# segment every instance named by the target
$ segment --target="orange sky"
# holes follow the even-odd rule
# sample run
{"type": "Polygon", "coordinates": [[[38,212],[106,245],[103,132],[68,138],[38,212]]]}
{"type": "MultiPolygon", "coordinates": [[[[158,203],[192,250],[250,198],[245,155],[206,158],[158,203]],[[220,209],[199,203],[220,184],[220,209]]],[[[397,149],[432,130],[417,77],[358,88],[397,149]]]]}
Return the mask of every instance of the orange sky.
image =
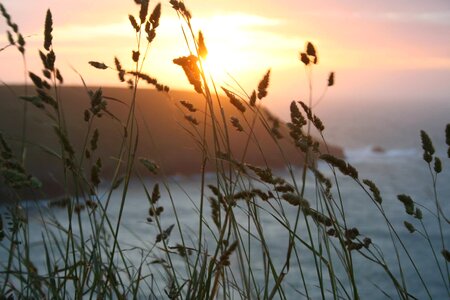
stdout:
{"type": "MultiPolygon", "coordinates": [[[[446,97],[450,96],[450,6],[449,0],[421,1],[417,0],[391,1],[386,0],[372,1],[347,0],[343,1],[255,0],[238,1],[234,0],[185,1],[194,16],[194,28],[203,30],[210,55],[213,72],[220,84],[233,83],[226,73],[230,73],[249,91],[254,88],[267,69],[272,68],[272,77],[270,93],[275,99],[266,100],[281,104],[306,96],[306,83],[303,69],[297,58],[298,53],[304,46],[305,41],[312,41],[318,47],[320,63],[315,72],[317,93],[321,93],[328,71],[336,71],[336,86],[327,96],[331,98],[368,98],[446,97]]],[[[1,2],[8,10],[24,35],[31,35],[27,40],[27,57],[29,69],[38,72],[41,67],[37,51],[42,45],[42,35],[46,9],[50,7],[54,16],[54,45],[58,64],[68,84],[80,84],[80,80],[70,67],[76,68],[91,86],[119,84],[115,72],[93,70],[87,63],[91,59],[113,65],[114,56],[118,56],[125,66],[134,47],[134,34],[127,17],[128,13],[138,15],[138,8],[132,0],[89,1],[49,0],[7,0],[1,2]]],[[[163,1],[163,18],[155,42],[151,50],[146,72],[173,88],[190,88],[180,68],[172,63],[173,58],[187,54],[177,18],[168,1],[163,1]]],[[[21,59],[16,49],[8,48],[0,53],[0,80],[9,83],[23,83],[23,72],[21,59]]],[[[6,33],[0,36],[0,48],[7,45],[6,33]]],[[[7,28],[5,22],[0,20],[0,32],[5,32],[7,28]]],[[[158,2],[150,1],[150,7],[154,6],[158,2]]]]}

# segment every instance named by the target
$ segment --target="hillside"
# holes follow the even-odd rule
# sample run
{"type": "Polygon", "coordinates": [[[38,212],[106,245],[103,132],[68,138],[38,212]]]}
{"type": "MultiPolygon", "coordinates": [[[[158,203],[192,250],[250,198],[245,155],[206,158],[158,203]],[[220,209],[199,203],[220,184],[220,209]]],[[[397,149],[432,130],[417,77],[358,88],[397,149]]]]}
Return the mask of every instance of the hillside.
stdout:
{"type": "MultiPolygon", "coordinates": [[[[144,157],[154,161],[160,166],[160,175],[188,175],[201,172],[202,152],[200,146],[203,130],[203,112],[205,108],[205,100],[197,94],[189,92],[175,91],[168,94],[146,89],[138,90],[136,116],[139,139],[137,158],[144,157]],[[180,100],[188,101],[199,111],[192,113],[180,104],[180,100]],[[200,124],[194,127],[186,118],[186,114],[195,117],[200,124]]],[[[300,166],[304,157],[292,143],[286,126],[280,121],[279,131],[283,137],[276,142],[259,120],[256,124],[245,157],[244,152],[248,140],[249,126],[254,118],[254,113],[247,109],[244,115],[231,104],[226,96],[221,99],[228,128],[227,133],[222,129],[223,137],[228,133],[234,160],[274,168],[283,168],[287,161],[291,164],[300,166]],[[230,117],[237,117],[244,128],[244,132],[238,132],[231,124],[230,117]],[[282,148],[283,155],[279,155],[282,148]]],[[[26,165],[27,171],[38,178],[43,182],[43,193],[40,197],[54,197],[63,194],[62,184],[63,172],[60,161],[49,152],[60,152],[52,122],[43,111],[28,104],[28,114],[27,137],[28,143],[26,165]]],[[[118,119],[116,120],[105,114],[93,122],[92,129],[99,129],[99,147],[92,155],[92,162],[101,157],[103,166],[101,176],[106,181],[112,177],[124,131],[123,124],[126,120],[133,91],[123,88],[103,88],[103,94],[106,98],[108,111],[118,119]]],[[[84,111],[90,107],[90,100],[85,87],[63,87],[59,92],[62,101],[69,137],[76,152],[79,156],[89,124],[84,121],[84,111]]],[[[22,129],[23,101],[17,97],[25,94],[24,87],[14,86],[12,87],[0,87],[0,130],[18,154],[22,129]]],[[[214,153],[210,125],[207,121],[208,155],[212,157],[214,153]]],[[[269,127],[273,127],[275,118],[262,108],[261,111],[269,127]]],[[[138,161],[136,171],[145,176],[149,174],[138,161]]],[[[335,154],[341,156],[343,151],[333,146],[330,150],[335,154]]],[[[222,124],[221,114],[216,104],[215,114],[222,124]]],[[[3,186],[2,193],[4,200],[10,197],[3,186]]],[[[90,171],[90,166],[87,162],[85,169],[90,171]]],[[[213,166],[209,164],[207,168],[212,171],[213,166]]],[[[35,93],[30,87],[29,94],[35,93]]]]}

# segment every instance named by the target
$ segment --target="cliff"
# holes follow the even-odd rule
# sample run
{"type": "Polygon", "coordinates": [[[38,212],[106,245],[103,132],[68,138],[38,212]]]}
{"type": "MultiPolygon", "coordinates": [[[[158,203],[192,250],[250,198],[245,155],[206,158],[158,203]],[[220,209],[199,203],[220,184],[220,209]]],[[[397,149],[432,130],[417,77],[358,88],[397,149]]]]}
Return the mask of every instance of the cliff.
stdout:
{"type": "MultiPolygon", "coordinates": [[[[175,91],[168,94],[142,88],[137,94],[136,121],[139,142],[136,158],[146,158],[160,165],[159,175],[194,174],[200,172],[202,163],[202,141],[203,137],[205,101],[200,95],[191,92],[175,91]],[[187,101],[198,110],[192,113],[179,102],[187,101]]],[[[294,146],[286,124],[279,120],[262,107],[252,130],[250,130],[256,114],[247,108],[244,114],[232,105],[227,97],[221,96],[222,112],[216,102],[214,113],[220,125],[218,140],[230,140],[221,144],[221,151],[225,152],[229,144],[234,160],[260,166],[274,168],[284,168],[287,163],[298,166],[302,165],[305,156],[294,146]],[[243,128],[241,133],[231,124],[231,117],[235,117],[243,128]],[[227,123],[227,130],[224,130],[222,115],[227,123]],[[270,133],[275,126],[279,134],[270,133]]],[[[96,118],[92,123],[91,134],[87,140],[88,124],[85,120],[85,110],[91,107],[91,101],[84,87],[64,87],[59,90],[69,138],[77,157],[85,154],[81,153],[85,142],[89,146],[93,130],[97,129],[99,133],[98,149],[92,152],[90,160],[85,159],[84,168],[88,179],[92,164],[100,157],[102,161],[101,180],[110,180],[113,174],[123,137],[132,91],[124,88],[106,88],[102,90],[108,113],[103,113],[101,118],[96,118]]],[[[51,120],[42,109],[38,109],[29,102],[27,116],[27,147],[25,167],[28,173],[36,177],[44,184],[38,196],[26,193],[25,198],[56,197],[63,193],[63,172],[61,160],[54,155],[61,151],[54,128],[55,121],[51,120]]],[[[23,86],[0,87],[0,130],[16,154],[20,152],[21,143],[23,107],[24,100],[18,98],[26,93],[23,86]]],[[[213,140],[210,117],[206,121],[206,129],[207,153],[211,158],[216,154],[213,140]]],[[[1,196],[3,201],[12,198],[11,192],[4,186],[2,178],[1,196]]],[[[150,173],[136,160],[136,171],[145,176],[150,173]]],[[[340,148],[331,145],[330,153],[342,157],[343,153],[340,148]]],[[[208,163],[207,170],[214,170],[214,164],[208,163]]],[[[28,94],[34,94],[34,90],[29,88],[28,94]]]]}

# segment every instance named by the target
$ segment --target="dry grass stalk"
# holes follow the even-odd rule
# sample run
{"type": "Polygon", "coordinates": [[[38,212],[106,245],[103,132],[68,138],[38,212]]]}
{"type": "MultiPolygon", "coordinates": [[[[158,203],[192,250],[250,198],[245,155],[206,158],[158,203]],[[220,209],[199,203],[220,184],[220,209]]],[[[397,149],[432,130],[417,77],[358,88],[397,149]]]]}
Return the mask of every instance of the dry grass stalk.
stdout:
{"type": "Polygon", "coordinates": [[[188,79],[189,83],[194,86],[195,91],[200,94],[204,93],[203,92],[201,79],[200,75],[200,71],[197,64],[198,60],[198,58],[194,55],[188,55],[190,56],[185,56],[177,58],[173,60],[173,63],[178,65],[182,67],[185,74],[188,79]]]}
{"type": "Polygon", "coordinates": [[[236,117],[232,117],[230,118],[231,122],[231,123],[236,130],[240,132],[244,131],[244,130],[241,124],[240,123],[239,119],[236,118],[236,117]]]}
{"type": "Polygon", "coordinates": [[[356,169],[350,164],[341,159],[329,154],[322,154],[319,158],[323,160],[328,163],[334,167],[338,168],[343,174],[351,177],[354,179],[358,179],[358,173],[356,169]]]}
{"type": "Polygon", "coordinates": [[[370,191],[371,191],[375,201],[379,204],[383,203],[382,202],[382,198],[380,192],[378,188],[375,184],[375,183],[370,180],[364,178],[363,183],[369,187],[370,191]]]}
{"type": "Polygon", "coordinates": [[[197,40],[198,48],[198,52],[199,56],[203,59],[207,59],[206,58],[208,54],[208,51],[205,44],[204,37],[202,31],[199,31],[198,36],[198,42],[197,40]]]}
{"type": "Polygon", "coordinates": [[[272,71],[268,70],[266,74],[264,75],[263,79],[259,82],[258,87],[258,95],[256,96],[261,100],[268,95],[267,90],[269,85],[270,73],[272,71]]]}
{"type": "Polygon", "coordinates": [[[236,96],[236,95],[227,89],[223,87],[222,88],[222,89],[225,93],[229,99],[231,104],[241,112],[244,113],[246,110],[245,106],[242,103],[236,96]]]}
{"type": "Polygon", "coordinates": [[[405,210],[407,214],[412,215],[414,214],[414,202],[410,196],[403,194],[401,194],[397,196],[398,200],[404,204],[405,210]]]}
{"type": "Polygon", "coordinates": [[[220,230],[221,226],[220,217],[220,203],[217,199],[213,197],[209,197],[208,199],[210,203],[211,211],[211,217],[214,223],[219,230],[220,230]]]}
{"type": "Polygon", "coordinates": [[[200,123],[199,122],[194,116],[190,115],[185,115],[185,119],[195,126],[198,126],[200,123]]]}
{"type": "Polygon", "coordinates": [[[284,193],[282,196],[282,198],[288,202],[290,204],[294,206],[298,206],[305,209],[308,209],[310,206],[309,202],[305,199],[296,194],[292,193],[284,193]]]}
{"type": "Polygon", "coordinates": [[[48,51],[50,51],[50,47],[52,46],[52,41],[53,37],[52,34],[53,28],[53,24],[52,15],[50,10],[47,10],[46,18],[45,21],[44,40],[44,48],[48,51]]]}
{"type": "Polygon", "coordinates": [[[192,103],[191,103],[187,101],[181,100],[180,102],[188,111],[193,113],[197,111],[197,110],[192,103]]]}

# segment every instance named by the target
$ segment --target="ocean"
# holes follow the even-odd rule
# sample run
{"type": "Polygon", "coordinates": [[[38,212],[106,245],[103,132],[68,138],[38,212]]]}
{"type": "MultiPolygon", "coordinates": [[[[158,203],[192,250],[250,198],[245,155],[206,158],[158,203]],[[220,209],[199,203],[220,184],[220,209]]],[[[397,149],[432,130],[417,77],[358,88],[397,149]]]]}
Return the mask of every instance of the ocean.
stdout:
{"type": "MultiPolygon", "coordinates": [[[[399,254],[408,291],[418,299],[448,299],[449,295],[436,265],[435,259],[426,239],[418,232],[410,233],[404,226],[404,221],[412,222],[419,231],[423,231],[418,221],[406,214],[404,207],[397,198],[397,194],[407,194],[423,206],[423,221],[432,242],[445,278],[446,272],[441,253],[442,247],[438,224],[434,216],[435,208],[433,189],[430,171],[422,158],[420,130],[426,130],[434,142],[436,153],[443,161],[443,170],[437,178],[437,193],[445,215],[450,218],[450,161],[445,143],[445,125],[450,122],[450,100],[382,101],[357,101],[324,103],[315,111],[325,124],[324,136],[329,143],[342,146],[345,151],[346,160],[358,170],[360,178],[367,178],[376,183],[380,190],[386,214],[403,242],[411,257],[411,262],[398,242],[399,254]],[[427,292],[414,268],[419,270],[429,292],[427,292]]],[[[370,238],[395,275],[399,274],[394,247],[385,223],[375,206],[356,183],[349,178],[338,174],[339,187],[349,227],[357,227],[361,235],[370,238]]],[[[159,203],[166,209],[161,217],[162,227],[167,228],[174,223],[174,212],[170,205],[174,203],[180,223],[184,229],[185,239],[192,245],[196,245],[198,237],[198,210],[200,191],[200,176],[173,176],[166,180],[168,190],[161,184],[162,197],[159,203]]],[[[119,237],[126,249],[130,249],[129,259],[137,264],[145,253],[132,252],[135,246],[150,250],[154,245],[156,233],[155,227],[147,222],[149,204],[140,182],[136,180],[131,183],[122,221],[122,226],[119,237]]],[[[353,251],[353,260],[361,299],[384,299],[388,296],[394,299],[398,298],[392,283],[382,268],[353,251]]],[[[41,211],[49,218],[53,215],[63,226],[68,224],[63,209],[47,209],[46,202],[23,204],[28,215],[33,262],[44,269],[42,250],[42,228],[41,211]]],[[[267,204],[261,204],[260,219],[274,263],[281,266],[285,258],[288,237],[282,226],[278,224],[268,212],[272,209],[267,204]]],[[[310,299],[319,299],[320,293],[313,258],[306,250],[300,257],[309,295],[310,299]]],[[[298,269],[292,267],[285,283],[288,299],[302,298],[304,290],[298,269]]],[[[260,282],[263,269],[258,260],[261,256],[260,250],[251,248],[256,280],[255,290],[264,289],[264,282],[260,282]]],[[[119,209],[120,194],[112,198],[110,214],[113,221],[119,209]]],[[[237,204],[236,214],[241,224],[246,224],[245,205],[237,204]]],[[[450,225],[443,220],[444,241],[450,250],[450,225]]],[[[310,177],[306,187],[306,197],[314,198],[315,184],[310,177]]],[[[170,237],[170,245],[181,242],[179,232],[175,228],[170,237]]],[[[293,223],[297,211],[285,206],[286,217],[293,223]]],[[[209,249],[214,249],[213,237],[208,231],[204,239],[209,249]]],[[[327,165],[322,163],[318,166],[326,175],[333,175],[327,165]]],[[[0,251],[0,264],[5,265],[4,245],[0,251]]],[[[290,180],[286,170],[279,170],[277,174],[290,180]]],[[[150,189],[155,183],[153,179],[144,179],[150,189]]],[[[336,274],[346,278],[343,270],[337,267],[336,274]]],[[[215,178],[210,174],[206,180],[213,183],[215,178]]],[[[294,174],[300,178],[302,170],[295,170],[294,174]]],[[[209,205],[206,201],[205,208],[209,216],[209,205]]],[[[238,266],[234,257],[230,264],[238,266]]],[[[302,220],[298,227],[306,226],[302,220]]],[[[153,266],[147,265],[149,273],[153,266]]],[[[304,230],[300,229],[301,234],[306,234],[304,230]]],[[[341,294],[344,299],[349,295],[341,294]]],[[[450,282],[447,276],[447,287],[450,282]]],[[[344,279],[343,285],[348,286],[344,279]]]]}

